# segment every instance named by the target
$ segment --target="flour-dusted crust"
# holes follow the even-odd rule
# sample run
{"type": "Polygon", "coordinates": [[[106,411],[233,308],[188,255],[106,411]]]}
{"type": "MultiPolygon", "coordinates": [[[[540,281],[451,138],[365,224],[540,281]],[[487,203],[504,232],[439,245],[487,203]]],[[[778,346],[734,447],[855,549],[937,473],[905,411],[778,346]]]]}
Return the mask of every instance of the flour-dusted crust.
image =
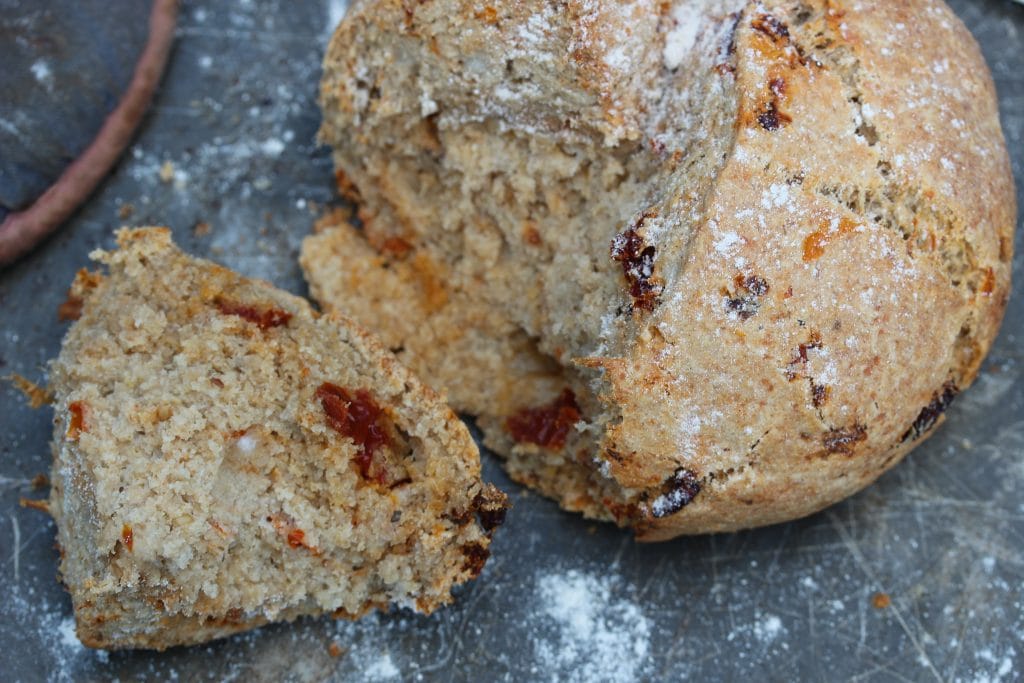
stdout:
{"type": "Polygon", "coordinates": [[[118,232],[119,251],[94,253],[109,272],[79,275],[71,296],[82,300],[81,316],[68,333],[52,371],[56,418],[50,506],[62,551],[61,576],[72,597],[79,637],[89,646],[161,648],[204,641],[274,621],[327,612],[352,617],[395,602],[428,612],[451,600],[451,588],[478,575],[487,559],[491,530],[503,517],[504,495],[480,481],[478,451],[463,423],[369,334],[344,316],[317,314],[305,301],[206,261],[190,258],[174,248],[167,230],[155,228],[118,232]]]}
{"type": "Polygon", "coordinates": [[[336,32],[325,61],[322,138],[334,147],[340,186],[359,201],[363,232],[327,223],[304,246],[302,261],[316,299],[379,329],[429,383],[448,391],[454,406],[480,416],[489,444],[505,457],[511,475],[560,500],[565,507],[634,527],[643,541],[762,525],[810,514],[865,487],[932,431],[951,400],[972,382],[997,330],[1008,296],[1016,206],[989,72],[967,30],[943,3],[932,0],[609,2],[596,1],[493,3],[449,0],[414,4],[382,0],[357,4],[336,32]],[[422,272],[429,272],[437,306],[425,302],[422,272]],[[419,351],[417,329],[428,329],[437,343],[419,351]],[[376,292],[373,306],[361,305],[366,291],[376,292]]]}

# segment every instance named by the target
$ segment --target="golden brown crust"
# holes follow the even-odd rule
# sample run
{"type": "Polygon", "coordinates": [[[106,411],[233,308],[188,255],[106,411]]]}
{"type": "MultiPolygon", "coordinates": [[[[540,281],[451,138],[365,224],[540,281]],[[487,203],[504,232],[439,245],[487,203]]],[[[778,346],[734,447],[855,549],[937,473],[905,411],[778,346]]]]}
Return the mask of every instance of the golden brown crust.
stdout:
{"type": "Polygon", "coordinates": [[[700,474],[705,488],[680,514],[644,521],[639,537],[647,540],[777,522],[811,513],[868,485],[928,434],[953,395],[969,385],[997,331],[1008,294],[1015,204],[990,78],[974,42],[956,17],[940,3],[832,3],[818,21],[791,28],[785,41],[743,24],[737,35],[737,53],[758,55],[751,63],[738,60],[736,78],[741,97],[738,140],[707,204],[704,226],[671,299],[683,305],[663,307],[650,322],[660,333],[608,370],[614,401],[623,408],[623,420],[609,435],[612,449],[637,453],[615,477],[628,487],[645,488],[658,484],[674,466],[700,474]],[[763,95],[784,88],[786,125],[767,131],[754,113],[764,110],[763,95]],[[731,304],[736,298],[757,300],[751,318],[731,304]],[[752,278],[767,292],[760,296],[736,281],[752,278]],[[691,433],[664,427],[684,423],[689,408],[691,433]],[[807,55],[806,64],[792,62],[790,50],[807,55]]]}
{"type": "MultiPolygon", "coordinates": [[[[954,396],[969,385],[997,331],[1008,296],[1016,206],[991,80],[974,41],[946,5],[933,0],[702,2],[598,4],[599,41],[571,7],[539,34],[532,54],[522,54],[520,27],[543,14],[542,3],[515,3],[516,22],[473,15],[465,2],[434,2],[411,13],[400,32],[389,27],[394,2],[367,2],[338,34],[325,61],[323,136],[361,197],[366,237],[378,248],[396,234],[412,246],[408,258],[430,258],[453,300],[465,300],[494,319],[493,328],[517,330],[563,367],[556,380],[518,408],[544,406],[568,386],[576,393],[585,419],[560,449],[509,438],[507,403],[491,402],[484,387],[462,404],[481,416],[489,444],[507,457],[511,473],[573,509],[634,526],[641,541],[769,524],[812,513],[865,487],[931,432],[954,396]],[[387,54],[419,55],[415,74],[387,54]],[[460,59],[473,66],[473,84],[464,83],[460,59]],[[520,73],[535,87],[521,90],[520,73]]],[[[307,240],[303,263],[315,295],[326,306],[341,306],[355,290],[335,276],[350,266],[327,254],[343,228],[307,240]]],[[[388,319],[415,290],[398,281],[375,303],[375,322],[388,334],[402,327],[388,319]]],[[[418,315],[442,335],[474,326],[472,318],[422,311],[418,315]]],[[[471,372],[494,372],[473,358],[487,340],[451,351],[471,372]]],[[[458,379],[424,362],[417,370],[442,389],[458,379]]]]}

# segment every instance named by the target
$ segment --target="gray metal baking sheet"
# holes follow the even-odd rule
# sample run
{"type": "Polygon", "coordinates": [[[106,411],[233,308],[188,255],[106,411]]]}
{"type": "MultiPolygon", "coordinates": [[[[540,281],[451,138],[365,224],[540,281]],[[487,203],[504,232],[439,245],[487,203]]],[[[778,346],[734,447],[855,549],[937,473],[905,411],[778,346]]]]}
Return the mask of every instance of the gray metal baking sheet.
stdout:
{"type": "MultiPolygon", "coordinates": [[[[955,403],[939,433],[868,490],[816,516],[766,529],[641,546],[613,527],[589,523],[507,481],[491,454],[483,455],[487,475],[511,494],[515,506],[494,544],[494,556],[480,579],[459,592],[456,604],[428,618],[400,610],[351,623],[324,618],[274,626],[208,645],[159,653],[103,653],[82,648],[73,634],[69,599],[57,582],[53,524],[40,512],[18,506],[19,497],[44,497],[28,481],[48,469],[51,411],[32,409],[7,382],[0,388],[0,680],[215,680],[634,681],[1024,681],[1024,297],[1020,254],[1014,261],[1017,285],[1000,335],[976,384],[955,403]]],[[[183,1],[176,51],[152,112],[123,162],[71,222],[27,259],[0,274],[0,375],[16,373],[42,383],[66,327],[55,318],[68,284],[93,247],[112,245],[111,231],[120,224],[169,224],[182,247],[298,293],[306,293],[296,261],[300,242],[323,207],[335,201],[328,155],[313,142],[318,122],[315,93],[322,50],[345,3],[284,0],[183,1]]],[[[1020,178],[1024,178],[1024,7],[1006,0],[954,0],[953,6],[979,40],[995,76],[1022,205],[1020,178]]]]}

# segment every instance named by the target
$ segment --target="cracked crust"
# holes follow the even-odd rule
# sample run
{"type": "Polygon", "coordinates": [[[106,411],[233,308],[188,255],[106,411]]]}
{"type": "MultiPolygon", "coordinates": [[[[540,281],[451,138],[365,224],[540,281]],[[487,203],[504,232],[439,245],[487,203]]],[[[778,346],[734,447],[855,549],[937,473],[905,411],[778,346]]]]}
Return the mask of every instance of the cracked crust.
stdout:
{"type": "Polygon", "coordinates": [[[992,84],[976,44],[942,2],[727,1],[597,3],[601,40],[587,40],[590,25],[572,10],[548,17],[544,3],[523,3],[479,16],[476,2],[431,2],[407,13],[394,2],[363,2],[338,30],[325,62],[323,138],[334,146],[337,167],[360,195],[366,248],[381,253],[393,237],[408,245],[401,260],[427,262],[449,305],[439,317],[417,303],[415,277],[336,247],[361,238],[348,227],[326,227],[303,246],[303,265],[316,298],[390,334],[410,308],[437,332],[480,332],[468,346],[444,345],[455,365],[408,360],[431,384],[448,389],[457,407],[479,415],[490,446],[506,457],[510,473],[574,510],[634,527],[642,541],[762,525],[810,514],[865,487],[932,431],[952,397],[970,384],[998,328],[1008,295],[1016,207],[992,84]],[[570,388],[584,418],[558,447],[510,434],[509,418],[548,406],[570,388]],[[508,366],[503,373],[476,359],[515,338],[528,357],[546,356],[558,366],[538,379],[508,366]],[[364,284],[390,278],[391,284],[368,311],[343,272],[364,271],[364,284]],[[459,386],[477,371],[490,374],[498,388],[515,384],[523,398],[511,411],[486,385],[459,386]],[[474,320],[492,318],[497,337],[474,320]],[[401,10],[401,29],[389,19],[401,10]]]}

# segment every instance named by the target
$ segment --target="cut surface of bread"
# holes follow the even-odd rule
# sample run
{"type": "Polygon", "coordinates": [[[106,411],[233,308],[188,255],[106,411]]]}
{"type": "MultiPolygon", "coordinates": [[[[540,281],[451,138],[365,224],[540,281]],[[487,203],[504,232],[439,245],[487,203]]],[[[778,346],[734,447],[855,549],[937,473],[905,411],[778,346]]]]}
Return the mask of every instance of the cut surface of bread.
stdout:
{"type": "Polygon", "coordinates": [[[949,8],[937,1],[727,0],[525,2],[484,5],[466,0],[437,0],[412,6],[397,0],[369,0],[354,5],[328,47],[321,87],[322,139],[333,146],[340,190],[358,202],[362,232],[327,218],[303,246],[302,261],[313,295],[326,310],[344,310],[379,333],[432,386],[447,391],[453,407],[478,416],[488,444],[506,459],[509,473],[573,510],[633,527],[643,541],[756,526],[808,515],[865,487],[930,433],[953,397],[971,383],[998,327],[1008,297],[1016,207],[992,83],[976,44],[949,8]]]}
{"type": "Polygon", "coordinates": [[[318,314],[303,300],[178,251],[164,228],[119,231],[117,251],[93,253],[108,272],[78,274],[71,296],[81,301],[81,316],[68,333],[51,373],[56,415],[50,509],[57,522],[62,578],[73,599],[78,635],[87,646],[159,648],[201,642],[269,622],[325,612],[350,618],[393,603],[429,612],[450,601],[452,587],[479,575],[488,556],[491,530],[504,519],[505,496],[480,480],[478,452],[466,428],[432,391],[421,384],[365,330],[343,316],[318,314]]]}

